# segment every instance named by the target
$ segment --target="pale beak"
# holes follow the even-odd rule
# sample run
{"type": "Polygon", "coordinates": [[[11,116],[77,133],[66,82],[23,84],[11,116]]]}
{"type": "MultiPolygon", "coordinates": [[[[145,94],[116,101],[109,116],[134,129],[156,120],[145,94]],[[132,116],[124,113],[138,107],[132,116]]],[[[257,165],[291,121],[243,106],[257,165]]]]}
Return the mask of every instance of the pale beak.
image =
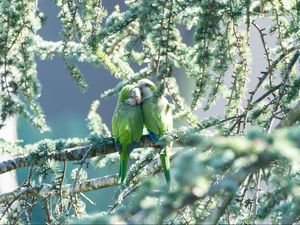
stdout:
{"type": "Polygon", "coordinates": [[[141,103],[141,96],[135,96],[135,100],[138,105],[141,103]]]}

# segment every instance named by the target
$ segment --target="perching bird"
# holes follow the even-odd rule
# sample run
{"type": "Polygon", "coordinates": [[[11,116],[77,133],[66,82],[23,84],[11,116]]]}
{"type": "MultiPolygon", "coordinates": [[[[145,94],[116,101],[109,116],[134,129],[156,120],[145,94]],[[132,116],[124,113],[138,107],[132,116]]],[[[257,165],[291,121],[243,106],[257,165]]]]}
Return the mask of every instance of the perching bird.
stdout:
{"type": "Polygon", "coordinates": [[[119,183],[124,183],[126,176],[128,167],[129,157],[131,152],[140,139],[142,135],[143,129],[143,118],[142,111],[140,106],[141,100],[141,95],[140,90],[138,87],[131,85],[127,85],[122,88],[119,94],[117,105],[112,119],[112,129],[115,140],[115,143],[120,155],[119,176],[119,183]]]}
{"type": "MultiPolygon", "coordinates": [[[[143,119],[146,127],[149,133],[151,139],[156,145],[159,141],[159,138],[165,134],[165,133],[173,128],[173,122],[172,111],[170,105],[168,101],[165,97],[161,96],[161,97],[157,96],[158,92],[157,86],[151,81],[147,79],[143,79],[138,82],[138,87],[140,88],[142,96],[142,104],[143,119]]],[[[160,156],[161,164],[163,168],[164,173],[167,184],[170,186],[170,179],[171,181],[170,170],[169,147],[167,146],[161,151],[160,156]]]]}

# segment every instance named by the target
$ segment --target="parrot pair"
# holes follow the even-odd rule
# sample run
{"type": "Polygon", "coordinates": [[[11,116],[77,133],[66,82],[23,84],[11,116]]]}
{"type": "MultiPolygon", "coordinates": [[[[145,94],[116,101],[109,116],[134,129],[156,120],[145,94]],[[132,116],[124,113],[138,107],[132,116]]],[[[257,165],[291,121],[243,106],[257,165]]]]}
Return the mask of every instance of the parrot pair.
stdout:
{"type": "MultiPolygon", "coordinates": [[[[173,124],[172,111],[168,101],[164,96],[158,97],[158,88],[153,82],[147,79],[142,79],[135,85],[125,85],[120,92],[116,108],[112,120],[112,129],[115,140],[115,143],[120,155],[119,176],[119,183],[124,184],[128,167],[129,155],[139,141],[143,133],[143,126],[145,125],[149,133],[150,138],[154,144],[158,143],[160,137],[173,128],[173,124]]],[[[169,147],[165,145],[160,154],[160,159],[163,170],[168,187],[170,184],[170,170],[169,147]]]]}

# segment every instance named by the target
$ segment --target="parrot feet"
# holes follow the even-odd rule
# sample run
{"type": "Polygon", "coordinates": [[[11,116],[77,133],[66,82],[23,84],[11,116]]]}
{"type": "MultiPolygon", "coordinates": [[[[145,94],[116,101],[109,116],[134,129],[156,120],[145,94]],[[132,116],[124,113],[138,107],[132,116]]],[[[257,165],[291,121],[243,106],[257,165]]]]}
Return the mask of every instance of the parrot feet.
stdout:
{"type": "Polygon", "coordinates": [[[155,149],[161,149],[161,146],[157,144],[152,144],[151,147],[155,149]]]}

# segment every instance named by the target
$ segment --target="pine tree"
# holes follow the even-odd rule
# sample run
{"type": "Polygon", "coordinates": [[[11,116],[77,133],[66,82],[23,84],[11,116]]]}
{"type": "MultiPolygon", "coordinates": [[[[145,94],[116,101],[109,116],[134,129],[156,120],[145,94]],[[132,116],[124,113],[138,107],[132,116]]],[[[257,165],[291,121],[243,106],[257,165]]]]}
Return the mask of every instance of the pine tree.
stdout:
{"type": "Polygon", "coordinates": [[[113,13],[107,13],[100,0],[54,0],[59,9],[59,17],[61,24],[61,41],[53,42],[44,40],[38,32],[45,23],[45,17],[38,7],[38,0],[0,0],[0,66],[1,80],[0,103],[0,128],[4,125],[6,119],[12,115],[21,115],[42,132],[50,129],[40,104],[41,85],[37,77],[37,59],[43,60],[61,55],[68,71],[83,92],[89,86],[75,61],[104,66],[110,74],[121,80],[118,85],[102,93],[100,97],[109,99],[111,95],[116,95],[123,86],[147,77],[155,80],[159,87],[159,95],[164,95],[170,100],[177,128],[160,139],[160,146],[174,141],[171,153],[173,180],[171,191],[165,191],[164,186],[155,175],[161,172],[158,146],[154,148],[148,136],[144,135],[131,157],[133,162],[129,170],[125,187],[119,187],[115,173],[88,180],[86,168],[90,158],[96,158],[96,165],[101,166],[117,163],[118,157],[110,131],[97,112],[100,102],[95,100],[87,117],[90,135],[82,139],[77,138],[52,140],[46,139],[34,144],[23,147],[18,143],[10,143],[0,140],[1,151],[15,155],[13,159],[0,162],[0,174],[28,166],[29,172],[24,182],[13,192],[0,194],[0,223],[32,223],[32,210],[38,202],[42,202],[45,213],[45,224],[89,223],[102,224],[128,223],[175,224],[231,224],[278,223],[291,224],[300,221],[300,176],[299,172],[300,154],[300,129],[298,123],[300,116],[299,91],[300,83],[299,70],[300,40],[300,2],[296,0],[286,1],[256,0],[125,0],[126,9],[122,10],[117,5],[113,13]],[[108,186],[118,186],[114,204],[106,212],[86,213],[85,202],[93,202],[83,194],[91,190],[99,192],[108,186]],[[251,35],[258,35],[260,42],[255,44],[262,50],[266,68],[254,75],[251,70],[257,54],[251,46],[251,35]],[[179,90],[178,77],[182,80],[193,80],[195,84],[191,91],[190,100],[183,96],[190,95],[179,90]],[[77,168],[70,174],[72,181],[66,182],[66,165],[68,161],[77,161],[77,168]],[[187,42],[183,32],[193,36],[192,44],[187,42]],[[222,105],[223,110],[216,115],[216,105],[222,105]],[[198,112],[207,112],[211,117],[203,118],[198,112]],[[269,27],[263,27],[261,21],[268,21],[269,27]],[[133,65],[140,65],[138,72],[133,70],[133,65]],[[18,207],[13,208],[14,201],[19,203],[18,207]]]}

